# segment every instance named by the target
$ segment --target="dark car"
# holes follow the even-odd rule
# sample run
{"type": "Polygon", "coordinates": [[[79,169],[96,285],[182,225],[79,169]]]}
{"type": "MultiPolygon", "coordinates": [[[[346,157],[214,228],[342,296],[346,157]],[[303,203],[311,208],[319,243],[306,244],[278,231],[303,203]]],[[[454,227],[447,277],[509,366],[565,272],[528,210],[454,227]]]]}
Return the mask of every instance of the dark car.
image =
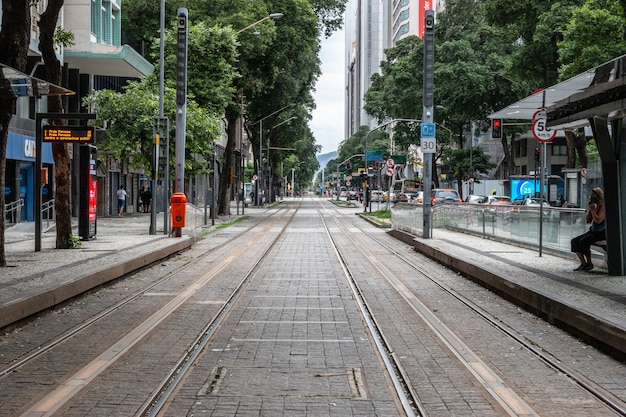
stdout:
{"type": "Polygon", "coordinates": [[[353,200],[358,200],[359,198],[359,193],[356,191],[349,191],[347,194],[347,199],[348,201],[353,200]]]}
{"type": "Polygon", "coordinates": [[[457,191],[452,189],[433,189],[431,193],[431,204],[433,205],[443,203],[462,203],[462,199],[457,191]]]}

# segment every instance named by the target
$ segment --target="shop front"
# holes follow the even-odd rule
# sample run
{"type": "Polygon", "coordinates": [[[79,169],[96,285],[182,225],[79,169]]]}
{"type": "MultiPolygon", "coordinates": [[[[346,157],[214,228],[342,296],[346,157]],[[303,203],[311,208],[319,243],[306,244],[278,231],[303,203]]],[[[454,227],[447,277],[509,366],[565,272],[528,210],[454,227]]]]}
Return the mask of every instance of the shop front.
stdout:
{"type": "MultiPolygon", "coordinates": [[[[35,175],[36,142],[35,137],[9,132],[7,146],[7,153],[5,183],[5,203],[10,204],[21,200],[23,204],[20,211],[21,215],[18,221],[34,221],[35,175]]],[[[53,163],[52,148],[50,144],[44,142],[42,152],[42,203],[46,203],[53,198],[53,175],[48,174],[53,172],[53,163]]]]}

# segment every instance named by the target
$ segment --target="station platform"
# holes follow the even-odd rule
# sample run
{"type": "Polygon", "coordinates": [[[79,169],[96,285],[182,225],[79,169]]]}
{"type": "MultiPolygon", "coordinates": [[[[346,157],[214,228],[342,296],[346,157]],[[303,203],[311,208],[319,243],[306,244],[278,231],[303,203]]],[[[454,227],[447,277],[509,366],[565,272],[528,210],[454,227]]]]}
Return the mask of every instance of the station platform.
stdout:
{"type": "MultiPolygon", "coordinates": [[[[442,229],[434,229],[429,240],[389,229],[389,233],[442,264],[491,289],[496,293],[577,334],[583,339],[608,350],[613,356],[626,357],[626,277],[608,276],[605,268],[597,267],[591,271],[573,271],[577,264],[574,254],[569,257],[547,253],[539,255],[538,251],[471,235],[442,229]]],[[[33,223],[18,224],[5,231],[7,267],[0,269],[0,327],[4,327],[51,307],[74,296],[189,248],[210,229],[238,218],[238,214],[206,221],[206,216],[199,210],[190,214],[188,209],[188,226],[179,238],[171,237],[163,232],[163,214],[157,218],[157,233],[150,236],[150,214],[140,213],[98,219],[96,239],[84,241],[79,249],[54,250],[56,234],[53,227],[44,228],[41,251],[35,252],[33,223]]],[[[263,215],[265,208],[246,209],[246,215],[263,215]]],[[[354,214],[359,214],[360,208],[354,208],[354,214]]],[[[231,213],[240,213],[233,207],[231,213]]]]}

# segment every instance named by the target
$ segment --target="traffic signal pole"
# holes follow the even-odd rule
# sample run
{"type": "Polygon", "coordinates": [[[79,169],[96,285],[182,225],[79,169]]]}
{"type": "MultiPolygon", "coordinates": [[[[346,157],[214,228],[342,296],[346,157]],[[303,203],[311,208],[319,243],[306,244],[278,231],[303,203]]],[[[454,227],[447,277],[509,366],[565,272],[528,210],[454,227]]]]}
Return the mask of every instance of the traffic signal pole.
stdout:
{"type": "Polygon", "coordinates": [[[423,222],[423,238],[427,239],[430,238],[431,207],[432,171],[434,153],[436,150],[436,142],[434,118],[434,95],[433,91],[434,83],[434,49],[435,45],[434,34],[434,10],[426,10],[424,20],[424,46],[423,69],[423,109],[421,135],[422,151],[427,150],[424,154],[424,175],[423,222]],[[432,131],[423,128],[432,126],[432,131]],[[427,144],[432,144],[432,146],[424,146],[427,144]],[[434,135],[435,141],[431,140],[434,135]]]}

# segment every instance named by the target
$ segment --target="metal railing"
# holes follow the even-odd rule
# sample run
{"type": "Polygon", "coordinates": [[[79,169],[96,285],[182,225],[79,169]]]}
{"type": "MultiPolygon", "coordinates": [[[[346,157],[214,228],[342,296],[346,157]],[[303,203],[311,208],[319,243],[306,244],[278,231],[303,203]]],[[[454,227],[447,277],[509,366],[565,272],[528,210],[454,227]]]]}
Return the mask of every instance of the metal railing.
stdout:
{"type": "MultiPolygon", "coordinates": [[[[431,218],[431,227],[434,236],[437,228],[445,228],[499,240],[516,245],[536,247],[540,247],[540,208],[525,206],[491,206],[467,204],[456,204],[446,203],[433,206],[431,218]]],[[[570,252],[570,239],[585,232],[588,228],[585,219],[585,209],[580,209],[551,207],[546,205],[543,209],[541,236],[541,247],[560,252],[570,252]]],[[[391,224],[394,229],[402,230],[418,236],[423,236],[423,205],[404,203],[397,203],[392,208],[391,224]]]]}
{"type": "Polygon", "coordinates": [[[21,209],[24,205],[24,199],[19,199],[10,203],[5,204],[5,209],[7,226],[14,225],[21,221],[21,209]]]}
{"type": "Polygon", "coordinates": [[[53,199],[50,200],[42,204],[42,212],[41,210],[42,217],[41,215],[42,222],[46,220],[46,227],[50,227],[50,220],[54,221],[55,219],[55,204],[54,206],[55,200],[53,199]]]}

